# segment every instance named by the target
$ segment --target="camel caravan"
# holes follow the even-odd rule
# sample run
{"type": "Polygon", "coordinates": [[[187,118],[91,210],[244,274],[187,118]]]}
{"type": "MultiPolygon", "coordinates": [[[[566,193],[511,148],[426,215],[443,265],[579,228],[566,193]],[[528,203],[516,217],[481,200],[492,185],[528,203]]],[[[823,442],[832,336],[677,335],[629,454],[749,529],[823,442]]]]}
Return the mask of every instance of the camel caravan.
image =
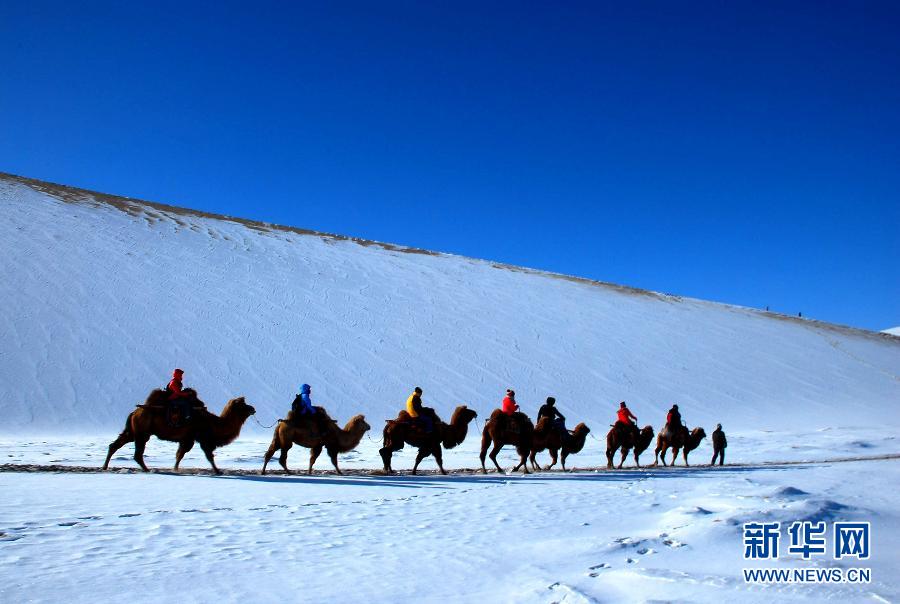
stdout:
{"type": "MultiPolygon", "coordinates": [[[[228,400],[219,416],[209,411],[193,389],[182,387],[183,370],[177,369],[164,389],[156,389],[128,415],[123,431],[109,446],[103,469],[107,470],[114,454],[126,444],[134,442],[134,459],[143,471],[149,471],[143,457],[147,442],[152,436],[178,444],[174,467],[177,472],[184,456],[198,443],[216,474],[222,473],[215,463],[214,451],[237,439],[245,423],[256,411],[242,396],[228,400]]],[[[541,471],[535,456],[546,450],[552,462],[542,469],[548,472],[559,462],[565,472],[567,456],[581,452],[591,431],[583,421],[569,431],[554,398],[549,396],[539,410],[535,422],[519,409],[514,390],[509,389],[499,409],[493,411],[481,431],[480,459],[482,472],[487,473],[485,461],[488,456],[498,472],[504,473],[496,458],[504,446],[514,447],[520,460],[510,471],[541,471]]],[[[279,463],[285,474],[292,473],[287,464],[288,453],[295,444],[310,450],[307,474],[312,474],[313,466],[324,449],[337,474],[342,474],[337,455],[354,451],[371,427],[362,414],[353,416],[342,429],[323,407],[312,405],[310,384],[303,384],[285,417],[276,421],[271,444],[264,454],[261,474],[265,474],[272,458],[280,450],[279,463]]],[[[385,475],[393,474],[392,455],[408,445],[418,450],[411,473],[415,475],[422,461],[432,455],[442,475],[447,473],[443,464],[443,453],[462,444],[468,435],[469,426],[479,415],[465,404],[455,408],[448,423],[442,420],[433,408],[422,406],[422,388],[416,387],[395,419],[385,420],[380,451],[385,475]]],[[[629,453],[633,453],[635,467],[640,468],[639,456],[651,446],[655,432],[650,425],[638,429],[637,420],[623,400],[606,439],[607,469],[613,469],[615,452],[621,453],[617,469],[622,468],[629,453]]],[[[656,440],[654,467],[661,461],[666,466],[666,453],[672,449],[671,465],[675,465],[680,450],[688,467],[688,454],[699,446],[706,434],[701,426],[691,430],[683,423],[677,405],[673,405],[656,440]]],[[[720,423],[712,435],[714,454],[710,465],[723,464],[727,442],[720,423]]]]}

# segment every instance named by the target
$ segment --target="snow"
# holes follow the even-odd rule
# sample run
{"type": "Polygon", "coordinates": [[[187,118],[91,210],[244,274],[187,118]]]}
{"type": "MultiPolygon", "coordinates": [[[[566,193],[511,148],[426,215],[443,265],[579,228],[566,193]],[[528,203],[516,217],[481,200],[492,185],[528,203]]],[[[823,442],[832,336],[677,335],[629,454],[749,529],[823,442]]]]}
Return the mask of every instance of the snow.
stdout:
{"type": "Polygon", "coordinates": [[[900,326],[896,327],[895,327],[883,330],[882,334],[883,333],[900,337],[900,326]]]}
{"type": "MultiPolygon", "coordinates": [[[[736,601],[888,601],[899,598],[900,533],[892,485],[900,476],[900,341],[893,336],[458,257],[305,232],[106,196],[0,175],[0,418],[0,602],[100,600],[214,602],[297,600],[346,601],[576,602],[661,600],[736,601]],[[482,423],[510,386],[531,416],[546,396],[554,395],[570,426],[584,420],[593,430],[583,452],[569,458],[570,474],[375,476],[382,421],[395,416],[415,384],[445,420],[461,402],[479,411],[465,442],[443,456],[448,470],[475,468],[482,423]],[[95,473],[130,410],[179,365],[213,411],[240,394],[258,410],[236,442],[215,452],[225,477],[208,476],[206,460],[196,448],[184,459],[185,473],[136,473],[130,445],[114,456],[111,473],[95,473]],[[869,520],[874,529],[871,585],[749,587],[742,581],[741,523],[762,520],[869,520]],[[341,462],[351,475],[257,476],[275,419],[282,417],[302,382],[341,424],[362,412],[374,429],[341,462]],[[620,400],[658,430],[671,403],[677,402],[690,426],[724,426],[729,442],[725,468],[706,468],[712,452],[708,439],[690,455],[691,468],[641,470],[605,471],[604,438],[620,400]],[[51,464],[67,471],[33,472],[51,464]]],[[[145,456],[150,467],[166,471],[174,462],[175,444],[151,440],[145,456]]],[[[828,557],[812,562],[783,559],[776,566],[845,565],[828,557]]],[[[292,468],[305,468],[309,452],[295,446],[288,458],[292,468]]],[[[394,468],[409,469],[416,453],[408,448],[394,456],[394,468]]],[[[512,467],[515,455],[508,447],[500,455],[501,466],[512,467]]],[[[652,447],[640,461],[653,462],[652,447]]]]}

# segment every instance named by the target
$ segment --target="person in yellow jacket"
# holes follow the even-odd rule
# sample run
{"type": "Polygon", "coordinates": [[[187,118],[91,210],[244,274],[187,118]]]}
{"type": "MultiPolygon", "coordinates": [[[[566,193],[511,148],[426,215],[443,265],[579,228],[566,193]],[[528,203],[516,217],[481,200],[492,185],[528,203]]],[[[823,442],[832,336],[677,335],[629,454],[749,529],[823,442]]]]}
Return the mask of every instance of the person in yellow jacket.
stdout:
{"type": "Polygon", "coordinates": [[[410,417],[421,423],[427,432],[431,432],[433,428],[433,423],[431,419],[423,410],[421,396],[423,392],[420,387],[415,387],[413,393],[408,397],[406,405],[406,410],[410,417]]]}

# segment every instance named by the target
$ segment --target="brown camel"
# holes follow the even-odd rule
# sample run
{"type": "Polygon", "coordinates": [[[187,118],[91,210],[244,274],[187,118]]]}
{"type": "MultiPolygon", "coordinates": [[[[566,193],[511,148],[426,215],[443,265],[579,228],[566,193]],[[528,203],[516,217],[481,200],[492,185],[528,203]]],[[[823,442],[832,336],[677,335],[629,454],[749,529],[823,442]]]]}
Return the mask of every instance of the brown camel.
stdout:
{"type": "Polygon", "coordinates": [[[494,444],[489,456],[500,473],[502,470],[497,462],[496,457],[503,446],[508,444],[515,446],[521,461],[512,469],[512,473],[522,467],[524,474],[530,474],[526,462],[530,453],[534,429],[533,423],[524,413],[516,412],[510,416],[505,414],[499,409],[495,409],[483,429],[480,457],[483,473],[486,473],[485,459],[489,445],[494,444]]]}
{"type": "Polygon", "coordinates": [[[551,464],[544,469],[549,470],[557,463],[558,451],[562,449],[561,461],[562,469],[566,471],[565,462],[568,455],[581,452],[590,429],[583,423],[579,423],[571,433],[564,436],[559,428],[554,425],[554,420],[545,416],[537,424],[534,430],[529,458],[533,470],[537,471],[541,469],[536,462],[536,454],[546,449],[551,457],[551,464]]]}
{"type": "Polygon", "coordinates": [[[656,459],[653,465],[657,465],[660,459],[665,467],[666,466],[665,455],[668,448],[671,447],[673,451],[673,456],[671,465],[675,465],[679,449],[683,449],[683,458],[686,466],[689,466],[688,459],[689,452],[697,448],[702,440],[706,435],[704,429],[699,427],[689,432],[687,427],[682,426],[675,430],[673,435],[665,427],[658,436],[656,450],[655,449],[656,459]]]}
{"type": "Polygon", "coordinates": [[[215,449],[229,444],[237,438],[245,421],[255,413],[255,409],[245,402],[244,396],[227,401],[220,416],[208,412],[193,390],[184,390],[194,403],[195,408],[191,420],[172,426],[169,415],[170,406],[169,393],[158,389],[151,392],[146,401],[129,414],[124,430],[110,445],[103,469],[108,469],[110,460],[116,451],[129,442],[135,442],[134,459],[144,471],[149,471],[144,462],[143,455],[147,442],[152,435],[162,440],[179,443],[174,470],[178,470],[183,457],[198,442],[215,472],[221,474],[214,461],[213,453],[215,449]]]}
{"type": "Polygon", "coordinates": [[[607,445],[606,454],[608,462],[607,469],[613,469],[613,459],[616,451],[621,447],[621,457],[620,462],[617,468],[621,469],[628,454],[629,450],[633,449],[634,453],[635,466],[640,467],[639,460],[639,455],[645,451],[649,446],[653,439],[654,431],[651,426],[647,425],[635,436],[635,432],[631,430],[620,430],[613,426],[607,435],[607,445]]]}
{"type": "Polygon", "coordinates": [[[412,474],[416,474],[417,469],[422,460],[432,454],[442,474],[447,474],[442,464],[442,444],[444,449],[451,449],[462,443],[467,435],[469,424],[478,414],[464,405],[456,407],[449,424],[442,422],[431,408],[422,409],[430,415],[433,427],[431,432],[426,432],[420,422],[414,422],[406,411],[400,411],[396,420],[387,420],[383,433],[383,446],[379,452],[383,460],[385,473],[392,474],[391,460],[393,452],[401,450],[407,444],[419,448],[412,474]]]}
{"type": "Polygon", "coordinates": [[[291,473],[287,466],[287,455],[293,443],[310,449],[310,456],[308,474],[312,473],[313,466],[324,447],[338,475],[342,473],[338,465],[337,454],[348,452],[356,448],[364,435],[370,428],[363,415],[357,415],[351,418],[343,429],[320,407],[316,407],[317,411],[325,417],[323,422],[301,420],[297,422],[293,421],[293,412],[289,412],[287,420],[279,420],[275,428],[272,441],[264,457],[264,463],[261,473],[265,474],[267,465],[276,451],[281,450],[279,462],[287,474],[291,473]]]}

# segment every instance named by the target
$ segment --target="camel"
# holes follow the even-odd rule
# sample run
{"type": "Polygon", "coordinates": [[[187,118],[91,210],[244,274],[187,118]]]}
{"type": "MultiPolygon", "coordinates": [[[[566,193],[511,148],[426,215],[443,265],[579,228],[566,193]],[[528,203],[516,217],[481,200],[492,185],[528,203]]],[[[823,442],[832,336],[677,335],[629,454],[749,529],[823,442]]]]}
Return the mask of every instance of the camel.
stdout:
{"type": "Polygon", "coordinates": [[[442,464],[442,444],[444,449],[451,449],[462,443],[467,434],[469,424],[478,414],[463,404],[455,409],[449,424],[442,422],[430,408],[423,409],[431,416],[433,427],[432,432],[426,432],[423,427],[414,422],[406,411],[400,411],[396,420],[387,420],[383,433],[383,446],[379,452],[383,460],[385,474],[393,474],[391,463],[392,453],[401,450],[406,443],[419,449],[412,472],[414,476],[419,465],[428,455],[433,455],[442,474],[447,474],[442,464]]]}
{"type": "Polygon", "coordinates": [[[151,392],[146,401],[129,414],[124,430],[109,446],[103,469],[107,471],[111,459],[115,452],[130,441],[135,443],[134,459],[144,471],[149,471],[143,459],[144,448],[152,435],[162,440],[179,443],[174,469],[178,471],[182,458],[198,442],[216,474],[222,473],[215,464],[213,453],[215,449],[230,444],[238,437],[245,421],[256,411],[243,397],[234,398],[227,402],[219,416],[209,412],[193,390],[184,390],[195,404],[192,420],[177,426],[172,425],[168,416],[170,404],[169,395],[166,391],[158,389],[151,392]]]}
{"type": "Polygon", "coordinates": [[[673,456],[671,465],[675,465],[679,449],[683,449],[683,458],[686,466],[689,466],[688,459],[689,452],[697,448],[702,440],[706,435],[704,429],[699,427],[689,432],[687,426],[682,426],[672,435],[665,427],[659,434],[657,440],[657,445],[655,450],[656,460],[653,465],[656,466],[660,458],[666,467],[665,458],[666,451],[670,446],[673,450],[673,456]]]}
{"type": "Polygon", "coordinates": [[[621,447],[621,458],[617,468],[621,469],[628,454],[629,450],[634,449],[634,458],[636,466],[640,469],[639,459],[639,455],[647,449],[652,441],[655,432],[651,426],[647,425],[638,434],[636,438],[631,430],[621,431],[613,426],[607,435],[607,445],[606,454],[608,462],[607,469],[613,469],[613,458],[616,451],[621,447]]]}
{"type": "Polygon", "coordinates": [[[500,473],[502,470],[497,462],[496,456],[505,444],[514,445],[520,457],[520,462],[512,469],[513,473],[521,467],[525,475],[530,473],[526,464],[527,456],[530,454],[534,429],[532,421],[523,413],[517,412],[510,416],[505,415],[500,409],[495,409],[483,428],[480,458],[483,471],[486,475],[485,460],[488,447],[493,442],[493,447],[489,456],[500,473]],[[511,429],[514,421],[517,425],[518,430],[511,429]]]}
{"type": "Polygon", "coordinates": [[[267,465],[276,451],[281,450],[279,462],[287,474],[291,473],[287,466],[287,455],[294,443],[310,449],[308,474],[312,474],[314,464],[324,447],[338,475],[342,475],[337,459],[337,454],[348,452],[356,448],[364,435],[370,428],[363,415],[357,415],[351,418],[342,430],[335,421],[329,417],[323,408],[316,407],[317,412],[324,415],[324,421],[319,422],[311,421],[293,422],[293,412],[289,412],[287,419],[279,420],[275,428],[272,441],[265,455],[261,474],[265,474],[267,465]]]}
{"type": "Polygon", "coordinates": [[[560,430],[554,426],[554,422],[551,418],[543,417],[537,424],[534,430],[529,458],[533,470],[537,471],[541,468],[536,462],[536,454],[546,449],[551,457],[551,464],[544,469],[549,471],[557,462],[558,451],[562,449],[561,461],[562,469],[566,471],[565,462],[569,454],[581,452],[590,429],[583,423],[579,423],[571,433],[564,438],[560,430]]]}

